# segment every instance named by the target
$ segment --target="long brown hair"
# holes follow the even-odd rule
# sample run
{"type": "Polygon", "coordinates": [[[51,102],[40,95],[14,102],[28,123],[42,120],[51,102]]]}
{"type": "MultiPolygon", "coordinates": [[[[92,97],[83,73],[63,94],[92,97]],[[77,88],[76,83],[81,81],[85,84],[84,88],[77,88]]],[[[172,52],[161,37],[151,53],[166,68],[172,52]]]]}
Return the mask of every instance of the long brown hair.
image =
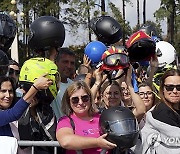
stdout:
{"type": "Polygon", "coordinates": [[[170,103],[165,99],[164,92],[164,87],[165,79],[170,76],[180,76],[180,70],[178,69],[169,69],[171,70],[167,70],[163,75],[161,78],[160,85],[159,95],[162,101],[169,107],[174,111],[174,109],[172,108],[170,103]]]}
{"type": "Polygon", "coordinates": [[[96,113],[95,106],[91,91],[87,84],[84,81],[81,80],[73,82],[71,85],[69,85],[64,94],[62,100],[62,104],[61,108],[63,113],[68,116],[70,116],[73,112],[73,111],[70,105],[70,97],[71,97],[73,93],[82,88],[83,89],[85,90],[90,97],[90,101],[91,105],[88,111],[89,116],[91,116],[95,114],[96,113]]]}

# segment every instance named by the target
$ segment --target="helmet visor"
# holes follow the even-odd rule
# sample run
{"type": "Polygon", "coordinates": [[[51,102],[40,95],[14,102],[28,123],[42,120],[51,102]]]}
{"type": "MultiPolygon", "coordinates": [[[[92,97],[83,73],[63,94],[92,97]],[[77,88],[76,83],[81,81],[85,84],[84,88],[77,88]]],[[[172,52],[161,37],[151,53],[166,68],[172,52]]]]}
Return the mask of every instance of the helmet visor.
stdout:
{"type": "Polygon", "coordinates": [[[129,63],[129,58],[126,54],[120,53],[114,53],[116,54],[111,54],[109,55],[103,60],[106,65],[110,66],[114,66],[118,65],[125,66],[129,63]]]}
{"type": "Polygon", "coordinates": [[[138,125],[137,120],[133,119],[125,119],[127,120],[119,121],[109,122],[110,130],[112,132],[116,134],[121,135],[129,134],[139,131],[139,129],[138,125]]]}

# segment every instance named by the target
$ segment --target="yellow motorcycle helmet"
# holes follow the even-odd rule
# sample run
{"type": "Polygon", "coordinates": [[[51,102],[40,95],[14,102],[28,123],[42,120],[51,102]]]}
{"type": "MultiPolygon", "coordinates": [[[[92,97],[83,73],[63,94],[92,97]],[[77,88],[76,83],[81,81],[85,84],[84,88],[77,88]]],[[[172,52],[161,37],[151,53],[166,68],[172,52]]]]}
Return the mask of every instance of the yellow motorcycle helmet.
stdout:
{"type": "Polygon", "coordinates": [[[47,73],[48,73],[46,77],[52,80],[53,83],[52,84],[47,90],[43,90],[38,92],[37,96],[42,97],[42,98],[45,97],[51,98],[49,99],[52,100],[56,97],[58,90],[57,84],[60,78],[60,76],[58,72],[58,69],[55,63],[48,59],[44,58],[32,58],[26,61],[25,61],[22,67],[20,72],[19,81],[20,85],[22,85],[26,92],[30,87],[33,84],[37,78],[47,73]]]}
{"type": "Polygon", "coordinates": [[[152,82],[153,80],[153,85],[155,89],[156,94],[158,95],[160,87],[160,83],[162,75],[168,70],[172,68],[176,69],[178,68],[174,65],[166,64],[164,67],[158,68],[157,72],[154,74],[153,78],[152,82]]]}

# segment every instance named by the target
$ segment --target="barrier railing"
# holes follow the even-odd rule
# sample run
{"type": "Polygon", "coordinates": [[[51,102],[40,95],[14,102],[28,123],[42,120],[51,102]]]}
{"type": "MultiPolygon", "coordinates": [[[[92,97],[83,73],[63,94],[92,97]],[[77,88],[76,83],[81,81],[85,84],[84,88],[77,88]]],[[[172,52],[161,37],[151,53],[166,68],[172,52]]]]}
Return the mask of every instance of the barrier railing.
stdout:
{"type": "Polygon", "coordinates": [[[29,146],[30,147],[31,145],[31,154],[34,154],[34,147],[37,146],[41,146],[54,147],[54,154],[57,154],[57,147],[60,147],[59,143],[57,142],[59,141],[24,141],[20,140],[19,142],[18,140],[18,145],[21,146],[29,146]]]}

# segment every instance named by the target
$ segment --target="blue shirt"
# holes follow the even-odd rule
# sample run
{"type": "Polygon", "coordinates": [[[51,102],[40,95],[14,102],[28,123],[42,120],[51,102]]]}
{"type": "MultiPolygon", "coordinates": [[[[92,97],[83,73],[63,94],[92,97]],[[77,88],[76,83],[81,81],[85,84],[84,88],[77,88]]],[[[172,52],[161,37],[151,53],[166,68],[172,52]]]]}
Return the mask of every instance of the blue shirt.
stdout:
{"type": "Polygon", "coordinates": [[[28,103],[23,100],[23,98],[21,98],[12,108],[4,110],[0,110],[0,136],[9,136],[13,137],[13,136],[9,123],[17,120],[20,118],[29,105],[28,103]]]}

